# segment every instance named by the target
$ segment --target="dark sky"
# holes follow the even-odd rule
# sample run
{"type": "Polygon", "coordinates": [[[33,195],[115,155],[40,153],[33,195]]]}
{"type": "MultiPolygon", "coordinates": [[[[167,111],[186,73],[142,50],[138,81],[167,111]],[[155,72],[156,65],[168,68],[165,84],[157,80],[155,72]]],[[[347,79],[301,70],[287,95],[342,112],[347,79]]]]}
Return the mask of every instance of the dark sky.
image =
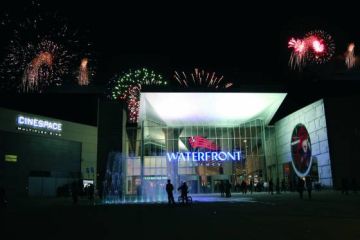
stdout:
{"type": "MultiPolygon", "coordinates": [[[[92,52],[97,61],[97,73],[93,88],[101,87],[116,73],[132,68],[145,66],[155,69],[171,80],[173,70],[191,71],[195,66],[223,74],[227,80],[232,80],[240,90],[244,85],[280,85],[295,93],[300,91],[297,86],[313,84],[316,94],[310,98],[317,98],[319,90],[333,94],[339,83],[338,79],[351,78],[345,82],[352,87],[358,76],[357,71],[347,73],[337,56],[332,63],[307,69],[302,73],[289,71],[287,63],[290,53],[286,46],[290,36],[300,37],[305,33],[314,29],[322,29],[332,35],[336,43],[336,55],[340,56],[346,48],[348,42],[360,40],[360,32],[357,27],[358,23],[357,14],[352,11],[353,7],[321,3],[317,6],[310,2],[293,2],[286,4],[273,2],[266,4],[256,1],[243,3],[236,1],[225,2],[221,1],[198,3],[181,1],[177,2],[157,3],[114,1],[40,1],[42,12],[56,12],[67,19],[70,24],[80,29],[93,44],[92,52]]],[[[96,123],[96,94],[77,93],[26,97],[38,103],[47,98],[60,110],[40,108],[28,110],[71,120],[92,124],[96,123]],[[76,109],[82,109],[83,114],[77,113],[76,109]]],[[[7,13],[20,19],[24,16],[24,9],[31,2],[15,0],[2,3],[2,14],[7,13]]],[[[22,96],[2,97],[1,105],[27,110],[22,96]]],[[[1,42],[5,49],[4,38],[1,42]]]]}

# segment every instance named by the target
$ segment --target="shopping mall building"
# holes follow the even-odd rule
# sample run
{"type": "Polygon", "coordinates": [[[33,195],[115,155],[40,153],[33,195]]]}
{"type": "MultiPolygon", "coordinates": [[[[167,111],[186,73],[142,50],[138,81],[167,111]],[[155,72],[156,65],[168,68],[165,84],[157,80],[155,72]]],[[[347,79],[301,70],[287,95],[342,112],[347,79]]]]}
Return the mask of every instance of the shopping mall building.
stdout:
{"type": "MultiPolygon", "coordinates": [[[[234,188],[242,182],[266,185],[271,179],[275,185],[285,181],[286,187],[296,189],[297,179],[311,176],[313,181],[329,188],[335,186],[334,175],[336,176],[336,185],[340,184],[341,179],[347,170],[341,168],[341,151],[332,151],[328,139],[327,112],[337,120],[335,109],[328,109],[324,99],[319,99],[276,121],[271,123],[272,119],[286,97],[287,93],[201,92],[149,92],[141,92],[139,117],[137,124],[130,124],[127,119],[126,106],[112,102],[99,102],[99,131],[98,166],[99,176],[103,178],[103,191],[105,195],[118,196],[125,198],[129,196],[141,196],[152,201],[163,197],[166,180],[170,179],[176,188],[186,180],[191,193],[206,193],[217,192],[221,183],[229,181],[234,188]]],[[[347,148],[336,141],[338,137],[334,126],[334,140],[332,144],[342,149],[347,148]]],[[[328,100],[331,105],[338,101],[328,100]]]]}
{"type": "Polygon", "coordinates": [[[219,184],[229,182],[235,188],[244,181],[255,186],[266,186],[271,179],[275,185],[284,182],[288,188],[295,188],[298,179],[310,175],[315,183],[319,183],[324,187],[341,187],[342,179],[355,179],[359,182],[360,129],[358,125],[359,113],[353,109],[355,103],[360,102],[358,96],[317,98],[291,111],[286,104],[289,94],[282,92],[181,92],[143,91],[140,95],[138,122],[132,123],[128,120],[127,105],[118,101],[112,101],[99,98],[97,108],[97,127],[1,108],[0,115],[0,185],[5,186],[9,194],[40,196],[55,196],[59,188],[75,181],[94,182],[102,198],[109,196],[114,199],[142,198],[148,201],[157,201],[165,198],[164,189],[167,179],[171,179],[176,189],[183,181],[188,182],[190,193],[210,193],[219,191],[219,184]],[[283,114],[273,119],[280,110],[283,114]]]}

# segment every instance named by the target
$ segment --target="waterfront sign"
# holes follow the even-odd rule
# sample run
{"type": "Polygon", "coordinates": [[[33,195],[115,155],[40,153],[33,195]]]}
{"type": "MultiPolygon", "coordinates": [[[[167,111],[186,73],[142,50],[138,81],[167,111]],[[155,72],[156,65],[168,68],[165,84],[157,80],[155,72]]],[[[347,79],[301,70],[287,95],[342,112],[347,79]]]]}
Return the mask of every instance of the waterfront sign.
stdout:
{"type": "Polygon", "coordinates": [[[242,160],[242,156],[241,151],[229,152],[222,151],[216,152],[211,152],[207,151],[209,152],[178,152],[172,153],[174,152],[169,152],[165,155],[167,155],[167,159],[169,162],[174,161],[189,161],[198,162],[217,161],[230,161],[228,160],[236,161],[240,161],[242,160]]]}

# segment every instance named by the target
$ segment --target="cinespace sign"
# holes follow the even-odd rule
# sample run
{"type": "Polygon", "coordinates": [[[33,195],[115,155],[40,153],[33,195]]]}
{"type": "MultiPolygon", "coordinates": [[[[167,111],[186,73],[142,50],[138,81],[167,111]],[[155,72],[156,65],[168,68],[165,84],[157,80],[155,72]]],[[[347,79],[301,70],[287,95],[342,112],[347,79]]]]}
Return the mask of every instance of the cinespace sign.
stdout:
{"type": "Polygon", "coordinates": [[[42,119],[31,117],[24,116],[22,115],[18,115],[16,121],[18,126],[23,127],[31,128],[35,129],[53,131],[57,132],[61,132],[62,130],[62,123],[53,121],[50,121],[42,119]]]}
{"type": "Polygon", "coordinates": [[[218,161],[230,161],[228,160],[237,161],[242,161],[242,156],[241,151],[227,152],[229,151],[221,151],[219,146],[204,137],[200,136],[191,136],[188,140],[190,147],[196,151],[188,152],[170,152],[166,153],[168,162],[175,161],[190,161],[197,162],[218,161]]]}

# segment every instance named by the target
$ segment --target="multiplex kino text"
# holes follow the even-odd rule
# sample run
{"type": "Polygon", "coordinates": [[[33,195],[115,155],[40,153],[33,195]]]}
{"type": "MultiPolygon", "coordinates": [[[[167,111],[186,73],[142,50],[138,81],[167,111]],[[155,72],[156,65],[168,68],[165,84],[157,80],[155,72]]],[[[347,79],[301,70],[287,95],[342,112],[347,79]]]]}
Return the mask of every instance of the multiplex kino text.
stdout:
{"type": "Polygon", "coordinates": [[[229,152],[219,151],[221,152],[179,152],[173,153],[171,152],[167,153],[167,159],[169,162],[172,161],[195,161],[193,162],[201,161],[205,161],[203,162],[210,161],[215,161],[213,160],[220,161],[227,161],[229,160],[238,161],[242,160],[241,151],[229,152]]]}

